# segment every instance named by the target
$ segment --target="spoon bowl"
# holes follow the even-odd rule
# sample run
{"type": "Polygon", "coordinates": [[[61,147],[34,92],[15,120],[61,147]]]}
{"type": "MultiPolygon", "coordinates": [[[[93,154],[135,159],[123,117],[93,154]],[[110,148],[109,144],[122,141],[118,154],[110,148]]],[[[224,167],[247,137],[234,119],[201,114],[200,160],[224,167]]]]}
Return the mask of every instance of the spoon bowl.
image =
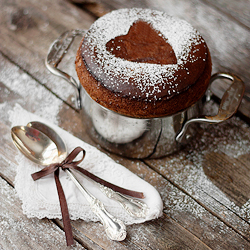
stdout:
{"type": "MultiPolygon", "coordinates": [[[[125,210],[128,214],[134,217],[138,218],[142,218],[146,217],[148,210],[148,208],[146,204],[139,200],[135,199],[129,198],[102,185],[96,182],[94,182],[107,197],[114,200],[120,204],[125,210]]],[[[29,123],[28,122],[27,126],[33,128],[34,128],[42,132],[46,135],[54,142],[58,149],[58,154],[63,156],[68,153],[67,152],[66,146],[63,140],[62,139],[53,129],[42,123],[37,121],[33,121],[29,123]]],[[[88,178],[90,181],[94,181],[86,176],[84,177],[88,178]]]]}
{"type": "Polygon", "coordinates": [[[25,156],[31,160],[36,163],[44,166],[59,162],[66,157],[66,150],[60,150],[59,152],[57,145],[46,135],[40,131],[32,127],[26,126],[16,126],[11,129],[11,134],[13,141],[16,146],[25,156]]]}
{"type": "MultiPolygon", "coordinates": [[[[49,165],[53,163],[58,163],[66,158],[67,152],[66,147],[62,139],[56,140],[56,136],[58,136],[55,131],[45,125],[46,124],[39,123],[40,126],[43,126],[43,129],[41,129],[44,133],[39,130],[32,127],[33,123],[30,123],[29,126],[16,126],[11,129],[11,133],[14,143],[17,147],[27,158],[36,163],[40,165],[49,165]],[[48,134],[56,141],[56,143],[52,140],[46,135],[46,130],[43,130],[44,128],[48,130],[48,134]]],[[[106,232],[108,237],[112,240],[123,241],[126,237],[126,228],[124,224],[121,220],[117,219],[107,212],[102,202],[95,197],[87,190],[82,185],[76,178],[69,168],[64,170],[79,189],[89,203],[91,210],[97,215],[104,226],[106,232]]]]}
{"type": "Polygon", "coordinates": [[[27,127],[33,128],[37,130],[38,130],[44,134],[56,145],[58,152],[58,156],[61,160],[61,161],[66,158],[67,154],[67,148],[65,143],[61,137],[52,129],[46,125],[40,122],[36,121],[32,121],[27,124],[27,127]]]}

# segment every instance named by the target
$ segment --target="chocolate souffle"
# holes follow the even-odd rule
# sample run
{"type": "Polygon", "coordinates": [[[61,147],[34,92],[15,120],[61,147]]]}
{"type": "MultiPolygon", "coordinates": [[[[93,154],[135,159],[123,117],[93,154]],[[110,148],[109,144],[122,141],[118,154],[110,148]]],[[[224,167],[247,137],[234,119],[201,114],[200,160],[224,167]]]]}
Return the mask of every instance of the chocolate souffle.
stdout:
{"type": "Polygon", "coordinates": [[[133,8],[134,9],[121,9],[110,12],[93,23],[83,39],[78,50],[76,60],[76,69],[80,82],[91,98],[104,107],[123,115],[139,118],[149,118],[169,116],[184,110],[192,105],[202,98],[208,86],[211,73],[211,59],[208,47],[199,33],[187,22],[170,16],[165,13],[153,10],[133,8]]]}

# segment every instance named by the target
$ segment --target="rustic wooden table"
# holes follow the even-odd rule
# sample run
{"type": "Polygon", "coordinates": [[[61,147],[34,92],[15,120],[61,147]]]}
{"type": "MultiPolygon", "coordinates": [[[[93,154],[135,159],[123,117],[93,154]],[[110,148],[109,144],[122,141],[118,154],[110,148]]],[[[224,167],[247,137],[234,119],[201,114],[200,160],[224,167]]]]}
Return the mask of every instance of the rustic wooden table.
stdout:
{"type": "MultiPolygon", "coordinates": [[[[122,242],[113,242],[102,234],[102,226],[98,223],[87,223],[81,220],[71,222],[77,249],[250,249],[250,129],[249,125],[250,109],[250,7],[249,0],[181,0],[177,1],[165,0],[143,0],[135,1],[115,0],[91,1],[77,0],[73,1],[59,0],[50,1],[24,0],[0,0],[0,153],[0,249],[66,249],[62,222],[58,220],[27,218],[22,211],[22,205],[15,192],[15,178],[17,163],[14,159],[17,150],[12,143],[10,135],[10,125],[8,121],[8,112],[17,103],[29,111],[48,118],[66,130],[85,141],[99,148],[89,137],[81,123],[79,114],[74,108],[74,90],[65,82],[50,74],[43,64],[50,44],[66,30],[78,28],[87,29],[100,16],[113,9],[124,7],[144,7],[162,10],[171,15],[187,20],[201,32],[211,51],[213,63],[213,72],[230,71],[240,76],[246,84],[246,93],[237,115],[220,125],[202,125],[197,136],[189,145],[179,152],[161,159],[149,160],[130,160],[105,152],[111,157],[154,186],[159,192],[164,203],[164,215],[156,220],[127,227],[128,237],[122,242]]],[[[74,72],[74,49],[62,66],[74,72]]],[[[205,107],[210,112],[218,107],[215,99],[205,107]]],[[[216,90],[217,96],[222,96],[223,82],[216,90]]]]}

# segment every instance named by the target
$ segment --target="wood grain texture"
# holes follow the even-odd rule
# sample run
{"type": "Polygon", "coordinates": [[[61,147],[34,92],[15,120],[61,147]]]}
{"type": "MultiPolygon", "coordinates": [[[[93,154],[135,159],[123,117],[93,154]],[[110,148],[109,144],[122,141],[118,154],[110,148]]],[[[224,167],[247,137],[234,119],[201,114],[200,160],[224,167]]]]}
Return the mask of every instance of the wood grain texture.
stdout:
{"type": "Polygon", "coordinates": [[[203,0],[203,2],[208,3],[206,4],[211,5],[218,9],[223,13],[229,16],[239,23],[240,25],[244,26],[249,29],[250,29],[250,18],[249,20],[250,12],[250,7],[249,2],[248,0],[230,1],[221,0],[217,1],[211,0],[203,0]]]}
{"type": "MultiPolygon", "coordinates": [[[[31,249],[65,249],[64,237],[64,232],[57,227],[54,223],[46,219],[40,220],[36,218],[29,219],[22,213],[20,200],[17,199],[16,194],[14,189],[0,177],[0,244],[0,248],[8,250],[11,249],[18,249],[22,250],[31,249]]],[[[76,242],[75,241],[76,245],[75,249],[83,249],[82,245],[81,245],[76,242]]]]}
{"type": "MultiPolygon", "coordinates": [[[[78,242],[77,248],[98,249],[217,249],[250,249],[250,201],[249,192],[250,180],[249,176],[250,160],[250,126],[236,117],[222,124],[215,126],[202,125],[198,130],[197,137],[178,153],[161,159],[144,161],[127,159],[106,152],[91,140],[78,112],[71,108],[74,97],[74,91],[67,83],[51,75],[44,66],[44,59],[51,44],[63,31],[74,28],[82,28],[87,29],[101,12],[124,7],[147,7],[162,10],[172,15],[185,19],[191,23],[200,31],[207,41],[212,53],[215,72],[219,70],[229,70],[240,75],[247,84],[250,80],[249,63],[249,8],[245,0],[238,2],[229,1],[197,0],[182,1],[163,0],[145,1],[103,0],[99,12],[95,9],[95,5],[75,4],[65,0],[47,1],[17,0],[9,1],[1,0],[0,5],[0,149],[0,217],[0,249],[65,249],[62,221],[58,220],[53,221],[30,219],[23,215],[20,202],[13,189],[17,163],[13,157],[17,152],[11,141],[8,112],[17,103],[29,111],[46,118],[87,142],[95,146],[151,184],[159,191],[164,203],[164,216],[156,220],[141,224],[129,226],[127,239],[121,243],[108,240],[100,223],[90,223],[80,220],[72,222],[75,238],[78,242]]],[[[60,66],[74,75],[74,59],[77,43],[60,66]]],[[[205,114],[215,112],[218,107],[214,102],[205,106],[205,114]]],[[[242,109],[249,115],[248,97],[243,100],[242,109]]],[[[221,95],[224,89],[222,83],[218,88],[221,95]]]]}
{"type": "MultiPolygon", "coordinates": [[[[128,240],[122,244],[109,241],[106,237],[99,223],[86,223],[82,221],[77,221],[72,223],[76,232],[75,237],[85,246],[91,246],[95,245],[94,249],[100,247],[106,249],[114,248],[125,249],[139,249],[150,249],[149,244],[157,245],[159,249],[165,249],[165,246],[181,246],[185,243],[180,240],[178,234],[182,234],[186,236],[185,245],[191,249],[197,245],[199,249],[206,246],[197,239],[199,238],[209,246],[214,247],[216,242],[217,245],[225,244],[236,245],[247,245],[247,243],[232,230],[215,218],[194,200],[183,193],[166,181],[160,176],[139,162],[132,162],[113,155],[116,160],[121,162],[132,171],[139,175],[157,188],[164,199],[165,206],[165,211],[171,216],[160,219],[160,221],[166,223],[168,231],[158,231],[159,226],[157,221],[145,229],[145,224],[128,227],[128,240]],[[224,237],[217,237],[216,241],[210,239],[208,236],[215,232],[214,228],[215,224],[221,235],[224,231],[228,235],[233,235],[225,242],[224,237]],[[141,239],[136,233],[137,229],[145,235],[145,240],[141,244],[141,239]],[[197,212],[201,212],[202,216],[197,218],[197,212]],[[189,227],[195,221],[196,227],[189,227]],[[173,234],[177,237],[173,240],[173,234]],[[160,237],[159,233],[165,237],[160,237]],[[183,201],[185,205],[182,208],[183,201]],[[179,221],[176,224],[175,220],[179,221]]],[[[46,110],[47,103],[51,102],[55,105],[63,106],[62,112],[59,112],[59,120],[65,128],[77,134],[80,132],[78,126],[80,121],[77,113],[71,109],[67,108],[61,101],[55,102],[56,98],[47,90],[37,84],[32,78],[28,77],[24,83],[23,81],[24,88],[33,84],[37,85],[37,91],[46,93],[47,100],[44,98],[44,104],[30,100],[33,103],[32,108],[37,113],[42,112],[38,110],[46,110]],[[67,117],[71,118],[70,123],[67,117]]],[[[4,155],[5,164],[1,166],[1,174],[13,183],[15,174],[15,171],[9,171],[8,165],[16,166],[10,155],[17,153],[10,140],[9,136],[2,137],[1,146],[2,156],[4,155]],[[6,152],[6,145],[8,145],[8,151],[6,152]]],[[[6,78],[7,80],[1,79],[5,84],[2,85],[9,91],[8,100],[9,105],[11,106],[18,102],[29,110],[30,105],[26,97],[22,98],[23,93],[19,89],[19,85],[13,86],[12,79],[6,78]],[[20,99],[15,99],[17,95],[20,99]]],[[[5,59],[5,63],[12,72],[18,70],[19,79],[24,73],[5,59]]],[[[2,133],[8,135],[9,128],[6,124],[2,124],[2,133]]],[[[89,141],[88,136],[84,136],[85,141],[89,141]]],[[[3,115],[2,120],[8,120],[3,115]]],[[[51,117],[56,114],[50,114],[51,117]]],[[[58,221],[59,225],[62,222],[58,221]]]]}
{"type": "MultiPolygon", "coordinates": [[[[65,31],[73,29],[87,29],[94,20],[94,18],[82,11],[80,11],[73,5],[67,1],[34,1],[3,1],[0,2],[0,14],[1,18],[0,27],[1,32],[0,41],[0,48],[1,52],[40,83],[51,89],[51,91],[56,93],[61,99],[66,100],[70,94],[74,96],[74,88],[68,88],[68,84],[63,80],[50,74],[45,65],[45,59],[51,43],[61,35],[65,31]]],[[[71,60],[70,69],[74,72],[74,62],[76,49],[78,45],[74,48],[72,48],[72,54],[69,54],[66,60],[71,60]]]]}
{"type": "MultiPolygon", "coordinates": [[[[81,11],[83,9],[75,6],[68,1],[55,2],[52,5],[45,1],[35,5],[26,1],[9,3],[3,2],[0,9],[2,18],[1,26],[2,52],[6,55],[21,67],[28,72],[42,84],[44,84],[66,102],[68,93],[74,96],[74,89],[68,87],[66,82],[50,74],[43,63],[50,45],[53,41],[61,35],[64,31],[75,28],[87,29],[94,20],[94,18],[81,11]],[[60,81],[61,89],[56,91],[54,81],[60,81]],[[22,58],[29,57],[27,62],[22,58]],[[49,75],[44,79],[45,74],[49,75]],[[9,44],[5,48],[4,44],[9,44]]],[[[247,92],[244,104],[239,109],[244,116],[249,117],[250,99],[250,74],[247,66],[250,62],[249,49],[250,31],[240,24],[233,22],[231,18],[212,4],[207,3],[203,4],[198,1],[192,1],[174,2],[167,0],[158,0],[156,1],[101,1],[102,8],[97,4],[88,6],[84,5],[85,10],[96,12],[106,12],[113,9],[124,7],[138,7],[159,9],[165,11],[169,14],[186,20],[192,24],[201,32],[208,44],[211,51],[213,62],[213,71],[229,71],[238,74],[246,84],[247,88],[247,92]],[[234,32],[227,32],[232,29],[234,32]]],[[[74,64],[73,64],[78,42],[76,42],[75,47],[72,49],[73,53],[69,54],[67,60],[72,62],[66,67],[70,72],[74,72],[74,64]]],[[[228,4],[230,10],[235,9],[228,4]]],[[[214,92],[218,92],[217,87],[214,92]]]]}
{"type": "Polygon", "coordinates": [[[249,191],[250,187],[250,166],[247,164],[243,164],[236,159],[228,156],[221,152],[210,152],[205,155],[205,157],[203,165],[203,169],[205,174],[212,182],[216,186],[232,201],[239,207],[241,207],[250,199],[250,195],[249,191]]]}
{"type": "Polygon", "coordinates": [[[216,126],[205,126],[200,132],[199,136],[194,140],[182,151],[175,155],[158,160],[150,160],[146,162],[178,187],[182,188],[184,192],[194,198],[208,210],[247,239],[250,240],[249,229],[249,203],[248,190],[249,180],[248,175],[250,162],[246,160],[243,162],[237,158],[248,159],[249,155],[249,126],[245,127],[245,124],[238,119],[234,118],[223,124],[216,126]]]}
{"type": "MultiPolygon", "coordinates": [[[[14,186],[15,170],[17,164],[13,158],[17,151],[11,141],[10,134],[10,128],[8,125],[8,111],[12,109],[15,104],[18,103],[31,112],[33,112],[56,122],[61,120],[66,121],[70,119],[71,123],[67,123],[63,122],[64,128],[74,133],[74,129],[78,131],[77,127],[79,124],[79,114],[73,110],[69,108],[60,100],[20,69],[3,57],[0,57],[1,64],[9,70],[15,79],[26,79],[22,83],[22,89],[18,81],[13,85],[13,79],[4,75],[0,76],[1,86],[3,92],[8,92],[9,94],[3,97],[5,112],[1,114],[1,135],[0,140],[1,144],[0,148],[1,156],[0,174],[14,186]],[[26,90],[27,88],[36,89],[33,93],[34,97],[30,99],[27,97],[30,95],[26,90]],[[60,112],[62,106],[68,110],[68,113],[60,112]],[[55,106],[51,110],[51,104],[55,106]],[[38,93],[40,97],[43,101],[39,100],[38,93]],[[62,117],[58,116],[59,113],[62,117]],[[48,111],[50,108],[50,114],[48,111]]],[[[193,249],[196,245],[200,249],[209,249],[205,244],[190,232],[185,229],[168,216],[159,220],[168,224],[167,230],[158,231],[159,222],[149,223],[147,227],[143,224],[139,226],[129,227],[127,239],[122,243],[110,241],[107,237],[100,223],[87,223],[83,221],[75,221],[71,223],[74,229],[74,236],[83,246],[95,249],[103,248],[106,249],[150,249],[150,243],[156,246],[160,249],[166,249],[167,246],[181,247],[183,244],[188,249],[193,249]],[[144,236],[144,242],[137,233],[137,228],[140,227],[140,231],[144,236]],[[161,239],[160,235],[164,235],[161,239]]],[[[63,228],[62,222],[57,219],[57,223],[63,228]]],[[[21,206],[19,208],[21,214],[21,206]]],[[[130,161],[127,162],[131,165],[130,161]]]]}

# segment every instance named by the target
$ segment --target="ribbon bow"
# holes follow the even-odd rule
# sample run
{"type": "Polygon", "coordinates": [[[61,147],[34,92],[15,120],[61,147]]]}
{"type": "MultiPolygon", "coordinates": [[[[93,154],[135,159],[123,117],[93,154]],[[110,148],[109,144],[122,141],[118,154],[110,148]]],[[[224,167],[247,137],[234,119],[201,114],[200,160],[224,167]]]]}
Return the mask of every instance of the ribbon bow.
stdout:
{"type": "Polygon", "coordinates": [[[63,189],[59,179],[59,172],[60,168],[63,170],[70,169],[74,169],[79,171],[83,174],[87,176],[97,182],[105,186],[110,188],[115,191],[127,195],[138,198],[144,198],[143,192],[138,192],[131,190],[125,189],[108,182],[98,177],[84,169],[78,166],[83,160],[85,156],[85,150],[80,147],[76,147],[61,163],[54,163],[31,175],[34,181],[39,179],[52,173],[54,173],[54,176],[58,193],[61,210],[64,228],[66,238],[67,246],[74,245],[74,241],[73,236],[69,215],[67,203],[63,189]],[[81,159],[77,161],[73,161],[80,152],[84,153],[81,159]]]}

